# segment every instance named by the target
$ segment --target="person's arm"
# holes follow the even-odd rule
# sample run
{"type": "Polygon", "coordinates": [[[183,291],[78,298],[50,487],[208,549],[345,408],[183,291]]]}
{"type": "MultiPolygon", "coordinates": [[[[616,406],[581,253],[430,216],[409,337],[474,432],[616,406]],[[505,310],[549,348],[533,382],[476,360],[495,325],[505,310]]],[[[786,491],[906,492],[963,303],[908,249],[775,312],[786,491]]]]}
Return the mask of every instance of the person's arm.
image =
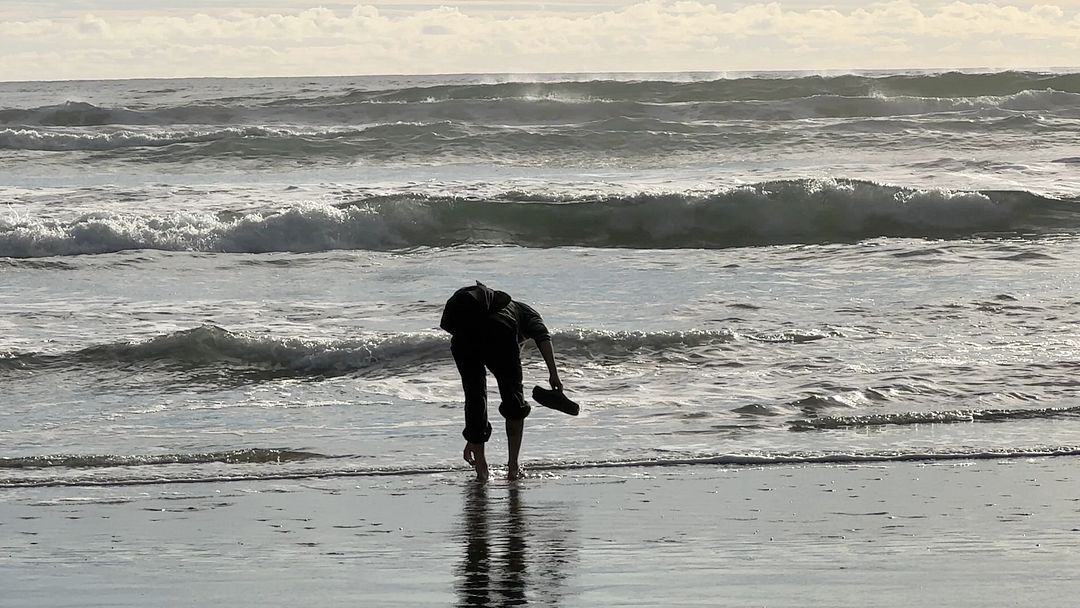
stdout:
{"type": "Polygon", "coordinates": [[[537,346],[547,366],[549,374],[549,382],[552,389],[561,391],[563,386],[558,374],[557,367],[555,361],[551,339],[537,342],[537,346]]]}
{"type": "Polygon", "coordinates": [[[553,350],[550,333],[539,313],[531,306],[519,302],[515,302],[518,321],[525,335],[534,341],[544,360],[549,372],[549,382],[553,390],[562,390],[563,386],[559,376],[553,350]]]}

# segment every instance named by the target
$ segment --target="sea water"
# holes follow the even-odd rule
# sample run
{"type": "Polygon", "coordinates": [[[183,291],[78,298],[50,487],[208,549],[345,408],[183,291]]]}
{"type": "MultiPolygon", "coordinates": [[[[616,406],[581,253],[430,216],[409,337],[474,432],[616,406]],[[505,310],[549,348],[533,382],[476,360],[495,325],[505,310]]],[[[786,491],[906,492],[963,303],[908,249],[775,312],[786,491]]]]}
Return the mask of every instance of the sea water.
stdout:
{"type": "MultiPolygon", "coordinates": [[[[566,391],[583,405],[578,418],[536,406],[526,424],[524,463],[541,476],[624,463],[707,464],[972,458],[1080,453],[1080,271],[1080,73],[847,73],[843,74],[691,74],[391,77],[0,83],[0,487],[442,472],[461,468],[462,394],[445,335],[437,327],[442,305],[455,289],[479,280],[537,308],[549,324],[566,391]]],[[[524,350],[526,391],[548,378],[535,347],[524,350]]],[[[492,381],[493,462],[505,454],[492,381]]]]}

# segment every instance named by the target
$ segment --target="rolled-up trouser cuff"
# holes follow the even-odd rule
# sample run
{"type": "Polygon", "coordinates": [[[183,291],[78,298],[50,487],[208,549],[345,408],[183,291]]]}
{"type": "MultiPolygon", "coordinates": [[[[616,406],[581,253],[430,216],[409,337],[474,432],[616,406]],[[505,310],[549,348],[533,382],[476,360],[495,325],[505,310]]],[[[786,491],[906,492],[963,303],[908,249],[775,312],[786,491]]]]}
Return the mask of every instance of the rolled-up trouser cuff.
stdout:
{"type": "Polygon", "coordinates": [[[485,431],[481,434],[476,432],[476,430],[468,427],[464,429],[462,434],[466,441],[473,443],[485,443],[489,440],[492,433],[492,426],[487,422],[485,431]]]}
{"type": "Polygon", "coordinates": [[[518,404],[504,401],[500,404],[499,409],[500,414],[507,420],[524,420],[531,412],[531,407],[527,404],[521,404],[519,407],[518,404]]]}

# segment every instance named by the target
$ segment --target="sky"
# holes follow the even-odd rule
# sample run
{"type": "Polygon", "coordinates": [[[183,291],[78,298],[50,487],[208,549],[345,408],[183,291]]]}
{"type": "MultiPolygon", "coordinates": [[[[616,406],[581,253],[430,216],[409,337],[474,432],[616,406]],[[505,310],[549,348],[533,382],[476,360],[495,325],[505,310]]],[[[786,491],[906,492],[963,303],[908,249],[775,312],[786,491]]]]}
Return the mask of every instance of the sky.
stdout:
{"type": "Polygon", "coordinates": [[[431,2],[401,0],[358,2],[291,0],[0,0],[0,81],[167,77],[317,76],[379,74],[494,73],[725,72],[767,70],[825,71],[866,69],[1059,68],[1080,66],[1080,0],[942,1],[938,0],[838,1],[599,0],[535,2],[482,0],[431,2]]]}

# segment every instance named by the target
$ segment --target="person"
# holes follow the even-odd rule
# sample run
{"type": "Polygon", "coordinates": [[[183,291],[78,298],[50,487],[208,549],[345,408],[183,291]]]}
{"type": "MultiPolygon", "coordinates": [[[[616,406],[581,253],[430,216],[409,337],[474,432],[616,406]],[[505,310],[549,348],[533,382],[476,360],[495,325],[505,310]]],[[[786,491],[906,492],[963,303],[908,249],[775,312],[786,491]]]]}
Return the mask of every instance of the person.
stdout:
{"type": "Polygon", "coordinates": [[[528,338],[534,341],[546,364],[552,389],[563,390],[556,365],[550,334],[539,313],[529,305],[513,300],[506,292],[493,290],[477,280],[476,285],[460,288],[449,298],[443,310],[440,327],[451,334],[451,351],[461,378],[464,393],[465,425],[463,436],[466,442],[462,457],[475,468],[478,481],[486,481],[489,475],[484,445],[490,438],[492,427],[488,421],[486,371],[490,370],[498,385],[501,401],[499,412],[504,417],[508,446],[508,480],[518,479],[522,474],[519,461],[525,419],[532,409],[525,401],[522,380],[521,347],[528,338]]]}

